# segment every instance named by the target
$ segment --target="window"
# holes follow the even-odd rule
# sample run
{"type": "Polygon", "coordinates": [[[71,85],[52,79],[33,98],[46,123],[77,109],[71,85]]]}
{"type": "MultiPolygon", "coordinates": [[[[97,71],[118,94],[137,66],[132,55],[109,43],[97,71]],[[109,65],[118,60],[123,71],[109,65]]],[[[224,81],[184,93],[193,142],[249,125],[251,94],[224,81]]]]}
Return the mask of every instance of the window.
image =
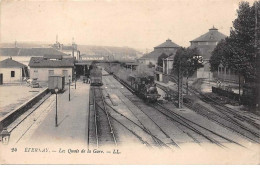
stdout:
{"type": "Polygon", "coordinates": [[[11,71],[11,77],[15,77],[15,71],[11,71]]]}
{"type": "Polygon", "coordinates": [[[49,76],[52,75],[54,75],[54,70],[49,70],[49,76]]]}
{"type": "Polygon", "coordinates": [[[62,70],[62,74],[66,77],[68,76],[68,70],[62,70]]]}

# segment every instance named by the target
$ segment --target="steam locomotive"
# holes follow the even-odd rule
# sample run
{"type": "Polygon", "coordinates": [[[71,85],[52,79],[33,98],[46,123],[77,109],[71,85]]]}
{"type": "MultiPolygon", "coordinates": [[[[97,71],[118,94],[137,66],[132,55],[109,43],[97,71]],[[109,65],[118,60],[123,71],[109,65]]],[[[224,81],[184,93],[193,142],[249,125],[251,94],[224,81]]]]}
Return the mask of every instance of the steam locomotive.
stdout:
{"type": "Polygon", "coordinates": [[[139,97],[143,99],[148,102],[156,102],[157,100],[160,96],[158,93],[156,85],[154,81],[154,76],[139,77],[137,76],[129,76],[129,78],[131,86],[139,97]]]}
{"type": "Polygon", "coordinates": [[[148,102],[156,102],[159,97],[160,99],[160,95],[158,93],[156,85],[154,81],[154,77],[152,74],[146,73],[139,73],[136,71],[130,72],[132,71],[122,70],[118,71],[120,72],[115,73],[114,77],[115,76],[121,80],[122,81],[130,88],[134,91],[137,96],[148,102]]]}

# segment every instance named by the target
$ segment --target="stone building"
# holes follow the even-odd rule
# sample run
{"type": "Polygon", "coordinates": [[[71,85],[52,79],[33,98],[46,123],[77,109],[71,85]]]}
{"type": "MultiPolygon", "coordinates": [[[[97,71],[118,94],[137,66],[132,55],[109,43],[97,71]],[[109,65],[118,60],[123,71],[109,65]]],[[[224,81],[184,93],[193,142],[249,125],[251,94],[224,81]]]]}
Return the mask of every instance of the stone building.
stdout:
{"type": "Polygon", "coordinates": [[[74,72],[74,63],[75,59],[73,58],[63,58],[62,56],[48,55],[50,56],[38,57],[32,57],[29,63],[30,71],[30,76],[33,80],[33,78],[37,78],[37,81],[42,82],[47,82],[50,75],[61,75],[65,76],[65,82],[68,83],[69,81],[69,75],[72,79],[74,72]]]}
{"type": "Polygon", "coordinates": [[[170,54],[175,55],[175,54],[177,50],[180,46],[176,44],[169,39],[163,43],[153,48],[155,49],[151,52],[142,56],[142,57],[138,59],[138,62],[145,64],[147,64],[147,65],[151,63],[151,64],[156,65],[157,63],[158,57],[164,53],[169,56],[170,54]]]}
{"type": "Polygon", "coordinates": [[[23,82],[23,80],[29,76],[28,70],[27,66],[12,59],[12,58],[8,58],[0,62],[0,75],[1,73],[3,77],[3,83],[19,83],[23,82]]]}
{"type": "Polygon", "coordinates": [[[191,43],[190,48],[195,48],[196,46],[199,50],[203,59],[204,63],[204,67],[200,68],[197,72],[195,76],[195,77],[200,78],[208,78],[212,79],[213,75],[210,71],[210,66],[209,62],[212,52],[215,48],[218,43],[223,39],[225,39],[227,36],[218,31],[218,29],[213,26],[213,28],[209,29],[210,30],[206,33],[195,39],[189,42],[191,43]]]}

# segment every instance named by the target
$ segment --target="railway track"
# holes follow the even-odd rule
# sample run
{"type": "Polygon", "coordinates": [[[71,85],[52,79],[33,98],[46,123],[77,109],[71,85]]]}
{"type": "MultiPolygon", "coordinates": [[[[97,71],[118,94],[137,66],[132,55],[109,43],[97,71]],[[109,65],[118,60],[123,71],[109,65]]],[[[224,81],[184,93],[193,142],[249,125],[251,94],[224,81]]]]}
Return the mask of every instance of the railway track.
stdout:
{"type": "Polygon", "coordinates": [[[119,124],[127,130],[133,135],[138,138],[140,142],[148,147],[152,147],[152,143],[143,137],[139,135],[140,133],[133,128],[133,125],[139,129],[139,131],[142,130],[147,134],[152,137],[157,144],[157,145],[161,147],[165,147],[170,148],[159,139],[153,135],[148,131],[140,126],[136,124],[125,116],[117,111],[118,115],[119,113],[125,119],[122,119],[122,117],[119,119],[112,115],[108,110],[109,108],[115,111],[116,111],[115,109],[106,102],[103,96],[101,87],[94,87],[92,88],[93,108],[93,115],[89,117],[89,129],[88,133],[89,137],[88,144],[90,146],[96,146],[97,148],[111,145],[116,146],[118,146],[118,141],[119,137],[117,137],[113,128],[112,121],[113,121],[119,124]]]}
{"type": "MultiPolygon", "coordinates": [[[[140,129],[147,134],[152,137],[152,139],[156,142],[157,146],[162,147],[170,148],[169,146],[156,136],[152,134],[149,130],[144,127],[139,125],[133,121],[123,114],[121,113],[110,105],[108,104],[107,103],[108,107],[109,107],[118,114],[124,118],[124,120],[126,120],[131,123],[132,126],[129,126],[129,127],[133,127],[133,125],[138,128],[140,129]]],[[[137,136],[142,143],[150,147],[152,147],[151,143],[150,143],[146,141],[144,141],[142,137],[138,135],[139,133],[135,132],[137,131],[131,130],[134,128],[129,128],[122,121],[120,121],[114,117],[112,116],[110,117],[119,123],[124,127],[131,132],[136,136],[137,136]]]]}
{"type": "MultiPolygon", "coordinates": [[[[195,103],[195,104],[187,99],[186,98],[186,102],[184,102],[184,105],[188,108],[205,117],[208,119],[213,121],[221,126],[226,128],[244,137],[253,142],[258,143],[259,143],[259,137],[260,137],[258,133],[260,131],[253,129],[251,129],[247,127],[231,117],[224,114],[221,114],[223,115],[217,113],[198,103],[195,103]]],[[[165,87],[161,86],[159,87],[166,92],[167,92],[167,89],[165,87]]],[[[176,97],[177,97],[177,92],[171,91],[176,97]]],[[[216,110],[219,111],[219,109],[216,110]]]]}
{"type": "Polygon", "coordinates": [[[210,97],[196,90],[197,89],[190,88],[190,91],[195,94],[198,93],[199,93],[200,96],[199,96],[202,101],[206,102],[216,109],[217,110],[231,119],[242,122],[245,122],[250,125],[254,127],[259,130],[260,128],[260,124],[257,124],[255,121],[255,120],[237,113],[238,112],[216,101],[210,97]]]}
{"type": "Polygon", "coordinates": [[[92,121],[90,120],[93,125],[89,125],[89,127],[95,128],[90,130],[93,130],[89,132],[89,145],[96,145],[97,148],[107,145],[110,145],[117,146],[117,142],[114,130],[107,110],[102,92],[102,89],[99,87],[92,87],[91,90],[92,90],[93,106],[93,113],[92,121]]]}
{"type": "MultiPolygon", "coordinates": [[[[236,144],[240,146],[243,146],[238,143],[221,135],[214,132],[191,121],[187,119],[186,119],[180,115],[169,110],[158,103],[156,105],[152,105],[152,108],[157,110],[167,117],[171,119],[174,122],[179,124],[188,136],[192,138],[195,142],[200,143],[197,139],[192,136],[192,134],[196,133],[198,135],[206,139],[210,142],[215,144],[221,147],[224,147],[224,145],[223,145],[214,138],[207,135],[205,135],[209,133],[228,142],[236,144]]],[[[121,79],[120,81],[121,83],[128,88],[125,83],[122,83],[121,79]]],[[[142,110],[143,109],[139,107],[139,109],[140,109],[142,110]]],[[[136,105],[137,107],[139,106],[137,105],[136,105]]],[[[155,122],[154,123],[157,125],[155,122]]]]}
{"type": "Polygon", "coordinates": [[[208,136],[208,133],[211,133],[210,134],[220,138],[230,143],[234,143],[235,144],[243,147],[242,145],[232,140],[221,135],[206,128],[190,120],[185,118],[179,114],[178,114],[167,108],[159,103],[157,103],[152,106],[162,113],[167,117],[171,119],[175,122],[179,123],[181,126],[185,127],[190,130],[194,132],[208,140],[212,143],[217,145],[221,147],[226,147],[212,136],[208,136]]]}
{"type": "MultiPolygon", "coordinates": [[[[42,106],[45,101],[50,98],[51,94],[49,93],[37,104],[36,105],[36,106],[31,109],[30,109],[29,113],[14,126],[10,125],[10,128],[9,126],[8,130],[11,134],[13,130],[14,131],[24,120],[28,119],[32,119],[31,124],[27,126],[26,130],[23,132],[15,142],[15,144],[18,144],[30,130],[36,123],[36,121],[46,112],[42,112],[39,116],[38,114],[37,116],[33,118],[29,118],[29,116],[35,112],[40,106],[42,106]]],[[[47,107],[46,107],[45,111],[48,112],[51,110],[53,103],[54,105],[55,100],[53,98],[47,107]]]]}
{"type": "MultiPolygon", "coordinates": [[[[238,111],[237,111],[222,104],[216,101],[212,98],[206,95],[192,87],[189,87],[189,91],[198,97],[203,101],[209,104],[214,108],[220,112],[224,115],[236,121],[245,122],[251,126],[252,126],[259,130],[260,128],[260,124],[258,124],[255,122],[256,118],[250,118],[246,116],[239,114],[238,111]]],[[[171,75],[167,75],[176,83],[177,83],[177,81],[175,77],[171,75]]],[[[186,88],[185,84],[184,86],[183,84],[184,88],[186,88]]]]}
{"type": "MultiPolygon", "coordinates": [[[[135,114],[132,110],[128,108],[129,110],[132,114],[137,120],[140,125],[137,124],[118,111],[114,108],[112,106],[108,105],[109,107],[117,113],[124,117],[134,124],[139,127],[153,138],[154,142],[160,147],[165,147],[169,148],[168,145],[158,138],[158,136],[154,135],[142,122],[135,114]]],[[[163,130],[153,119],[146,114],[141,111],[143,114],[155,124],[155,126],[157,126],[165,136],[171,140],[171,144],[179,148],[179,147],[176,142],[173,141],[168,134],[164,131],[163,130]]],[[[123,96],[129,99],[128,97],[121,92],[123,96]]],[[[124,103],[126,106],[126,103],[122,100],[121,99],[122,103],[124,103]]],[[[138,106],[133,103],[134,105],[138,107],[138,106]]],[[[132,90],[129,92],[133,92],[132,90]]]]}

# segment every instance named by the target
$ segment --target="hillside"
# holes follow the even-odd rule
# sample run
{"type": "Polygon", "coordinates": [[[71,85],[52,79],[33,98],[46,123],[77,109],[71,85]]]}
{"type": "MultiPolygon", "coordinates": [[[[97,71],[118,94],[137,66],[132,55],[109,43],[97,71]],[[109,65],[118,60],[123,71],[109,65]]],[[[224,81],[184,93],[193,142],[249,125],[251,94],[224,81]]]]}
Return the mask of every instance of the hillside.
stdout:
{"type": "Polygon", "coordinates": [[[143,54],[142,53],[132,48],[126,47],[121,47],[103,46],[98,46],[82,45],[78,45],[78,48],[81,52],[81,54],[90,55],[108,56],[113,59],[117,60],[122,59],[134,59],[139,57],[143,54]]]}
{"type": "MultiPolygon", "coordinates": [[[[127,47],[123,47],[103,46],[83,45],[77,45],[78,49],[81,53],[81,55],[92,56],[106,56],[113,59],[117,60],[126,59],[135,59],[142,56],[142,53],[132,48],[127,47]]],[[[34,48],[47,47],[51,47],[52,44],[36,42],[17,42],[16,45],[16,47],[21,48],[34,48]]],[[[12,43],[0,43],[0,47],[2,48],[6,48],[6,47],[10,48],[14,48],[15,47],[15,43],[14,42],[12,43]]]]}

